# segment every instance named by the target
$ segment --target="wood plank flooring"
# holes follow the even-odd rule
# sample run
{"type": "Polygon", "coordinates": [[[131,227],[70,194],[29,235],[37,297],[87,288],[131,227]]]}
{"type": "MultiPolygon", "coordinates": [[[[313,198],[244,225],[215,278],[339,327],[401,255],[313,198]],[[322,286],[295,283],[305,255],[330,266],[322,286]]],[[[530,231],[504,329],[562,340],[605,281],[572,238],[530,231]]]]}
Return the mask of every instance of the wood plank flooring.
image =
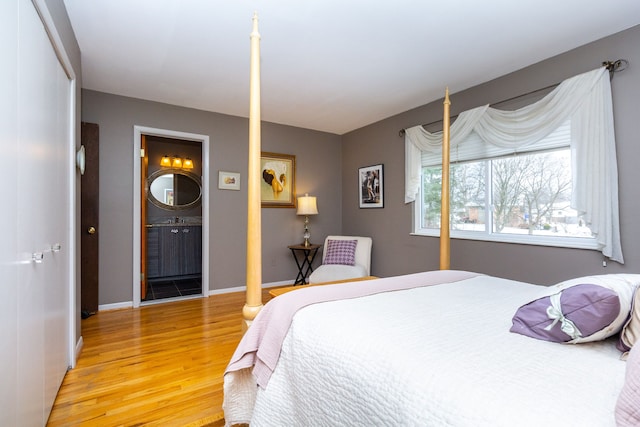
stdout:
{"type": "MultiPolygon", "coordinates": [[[[223,372],[242,335],[242,319],[241,310],[245,301],[245,292],[234,293],[146,306],[136,309],[126,309],[100,312],[82,322],[83,349],[76,367],[66,374],[49,419],[47,426],[223,426],[223,372]]],[[[263,290],[263,304],[271,298],[267,290],[263,290]]]]}

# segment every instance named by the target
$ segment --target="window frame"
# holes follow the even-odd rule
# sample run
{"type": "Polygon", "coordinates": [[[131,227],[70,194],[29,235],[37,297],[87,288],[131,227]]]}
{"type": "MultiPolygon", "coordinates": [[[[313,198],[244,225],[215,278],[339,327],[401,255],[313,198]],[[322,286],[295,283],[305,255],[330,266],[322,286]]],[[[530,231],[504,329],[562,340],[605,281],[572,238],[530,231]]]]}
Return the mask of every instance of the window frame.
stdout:
{"type": "MultiPolygon", "coordinates": [[[[528,245],[581,249],[598,250],[598,244],[595,236],[589,237],[574,237],[560,236],[556,237],[540,235],[501,233],[494,231],[493,193],[493,182],[491,175],[491,166],[486,167],[485,222],[486,226],[484,231],[455,230],[450,223],[450,239],[484,241],[528,245]]],[[[440,228],[422,228],[422,214],[424,197],[423,188],[424,177],[422,171],[424,167],[437,167],[442,165],[423,166],[420,173],[420,185],[418,195],[414,203],[412,227],[411,235],[434,237],[440,237],[440,228]]],[[[475,161],[486,161],[497,160],[503,156],[498,156],[491,158],[479,159],[475,161]]],[[[529,155],[547,152],[552,150],[541,150],[524,153],[529,155]]]]}

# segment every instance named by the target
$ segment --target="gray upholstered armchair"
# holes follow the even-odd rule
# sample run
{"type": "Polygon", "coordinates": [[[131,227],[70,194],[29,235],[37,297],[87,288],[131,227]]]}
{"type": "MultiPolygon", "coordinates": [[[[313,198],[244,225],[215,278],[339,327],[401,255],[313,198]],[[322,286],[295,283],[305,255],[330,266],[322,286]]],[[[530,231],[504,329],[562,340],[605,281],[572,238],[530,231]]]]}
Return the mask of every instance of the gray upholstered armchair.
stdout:
{"type": "Polygon", "coordinates": [[[372,240],[370,237],[351,236],[327,236],[324,243],[322,261],[322,265],[312,272],[308,279],[310,283],[320,283],[351,279],[368,276],[370,275],[370,267],[372,240]]]}

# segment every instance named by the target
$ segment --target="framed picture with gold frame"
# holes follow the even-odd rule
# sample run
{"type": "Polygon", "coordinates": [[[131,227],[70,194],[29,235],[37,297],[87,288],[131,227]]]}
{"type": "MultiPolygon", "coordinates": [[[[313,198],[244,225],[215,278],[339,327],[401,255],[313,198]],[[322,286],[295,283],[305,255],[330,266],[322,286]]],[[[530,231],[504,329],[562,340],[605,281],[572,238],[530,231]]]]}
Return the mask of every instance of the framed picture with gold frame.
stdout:
{"type": "Polygon", "coordinates": [[[261,207],[272,207],[295,208],[296,204],[295,193],[295,156],[291,155],[266,152],[262,152],[260,162],[260,172],[261,178],[260,182],[261,202],[261,207]]]}

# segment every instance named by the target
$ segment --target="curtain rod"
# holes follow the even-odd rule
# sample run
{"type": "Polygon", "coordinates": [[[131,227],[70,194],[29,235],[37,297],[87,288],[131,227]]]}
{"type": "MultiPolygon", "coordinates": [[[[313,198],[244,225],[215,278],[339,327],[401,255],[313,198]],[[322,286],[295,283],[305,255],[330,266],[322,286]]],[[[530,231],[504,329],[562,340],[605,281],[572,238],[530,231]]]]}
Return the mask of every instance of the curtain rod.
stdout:
{"type": "MultiPolygon", "coordinates": [[[[611,81],[615,72],[623,71],[628,65],[628,61],[624,59],[619,59],[615,61],[606,61],[602,62],[602,66],[608,70],[610,74],[611,81]]],[[[551,85],[541,88],[533,90],[529,92],[522,94],[490,104],[488,106],[494,106],[521,98],[530,95],[553,88],[559,85],[561,83],[556,83],[551,85]]],[[[425,127],[430,126],[443,121],[440,119],[423,125],[421,126],[425,127]]],[[[405,129],[401,129],[399,132],[399,136],[401,137],[405,135],[405,129]]],[[[450,120],[451,119],[455,120],[458,115],[450,116],[450,120]]]]}

